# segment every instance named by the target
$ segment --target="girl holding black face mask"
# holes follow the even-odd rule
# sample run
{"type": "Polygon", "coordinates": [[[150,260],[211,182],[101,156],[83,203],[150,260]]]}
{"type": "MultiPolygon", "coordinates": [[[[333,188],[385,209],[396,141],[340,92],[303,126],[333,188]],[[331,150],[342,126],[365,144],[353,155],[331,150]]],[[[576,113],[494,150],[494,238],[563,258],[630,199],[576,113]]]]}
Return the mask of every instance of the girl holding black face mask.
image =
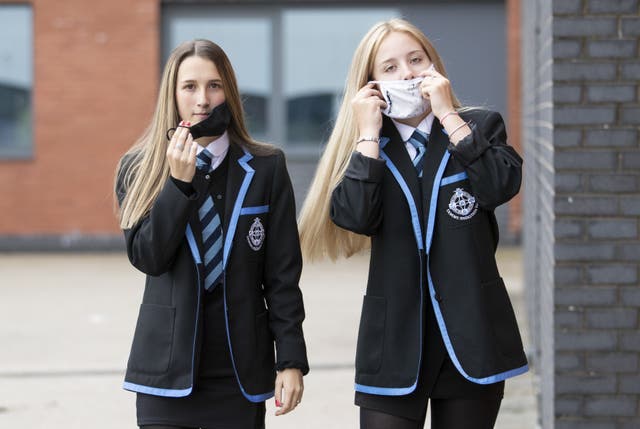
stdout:
{"type": "Polygon", "coordinates": [[[302,375],[309,372],[302,329],[304,308],[298,283],[302,265],[292,188],[282,151],[252,139],[246,130],[239,93],[231,64],[221,48],[208,40],[197,40],[182,44],[173,51],[164,70],[158,102],[152,122],[138,142],[125,154],[118,168],[115,188],[129,259],[147,278],[123,387],[137,393],[137,425],[147,428],[202,428],[225,427],[252,429],[264,427],[265,400],[275,395],[276,415],[286,414],[301,402],[303,387],[302,375]]]}
{"type": "Polygon", "coordinates": [[[310,258],[349,256],[371,245],[369,276],[362,309],[356,355],[355,403],[359,406],[362,429],[415,429],[424,427],[427,405],[431,405],[432,429],[488,429],[494,426],[503,394],[504,380],[527,371],[527,363],[511,304],[497,268],[494,254],[499,237],[493,209],[513,197],[519,190],[521,178],[521,158],[506,142],[505,126],[499,114],[481,109],[462,108],[453,93],[440,56],[421,30],[403,20],[393,20],[373,26],[356,49],[338,118],[299,218],[303,253],[310,258]]]}

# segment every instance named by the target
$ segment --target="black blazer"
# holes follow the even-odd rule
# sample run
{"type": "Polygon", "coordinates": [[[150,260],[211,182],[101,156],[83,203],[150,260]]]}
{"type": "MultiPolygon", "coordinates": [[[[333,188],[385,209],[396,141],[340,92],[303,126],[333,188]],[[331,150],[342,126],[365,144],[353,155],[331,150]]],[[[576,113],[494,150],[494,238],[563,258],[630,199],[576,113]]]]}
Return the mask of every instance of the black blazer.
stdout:
{"type": "MultiPolygon", "coordinates": [[[[302,264],[295,213],[294,196],[283,153],[278,150],[270,156],[254,156],[232,141],[228,153],[229,158],[224,223],[224,280],[223,285],[227,339],[229,343],[234,371],[243,395],[252,402],[261,402],[273,396],[276,362],[279,367],[294,365],[307,374],[308,366],[302,328],[304,311],[301,292],[298,285],[302,264]],[[274,357],[274,340],[277,352],[277,362],[274,357]]],[[[124,389],[155,395],[176,397],[189,395],[193,388],[199,344],[198,337],[202,320],[203,269],[199,240],[195,239],[192,224],[197,221],[197,193],[188,197],[168,178],[148,215],[132,228],[124,231],[129,259],[136,268],[147,274],[145,288],[125,377],[124,389]]],[[[128,164],[125,159],[119,175],[118,196],[121,203],[126,193],[121,183],[128,164]]]]}
{"type": "Polygon", "coordinates": [[[495,261],[498,231],[493,209],[511,199],[520,189],[522,159],[506,142],[505,126],[500,114],[476,109],[460,113],[470,123],[472,134],[453,146],[438,120],[434,120],[425,156],[422,180],[418,177],[401,138],[392,122],[385,116],[380,145],[380,159],[368,158],[357,152],[353,153],[344,178],[332,193],[331,218],[338,226],[357,233],[371,236],[371,256],[367,290],[363,304],[356,353],[356,391],[385,395],[406,395],[415,389],[422,358],[429,366],[429,356],[422,357],[423,325],[425,299],[431,299],[440,332],[450,358],[460,373],[470,381],[482,384],[494,383],[527,371],[527,363],[513,310],[495,261]]]}

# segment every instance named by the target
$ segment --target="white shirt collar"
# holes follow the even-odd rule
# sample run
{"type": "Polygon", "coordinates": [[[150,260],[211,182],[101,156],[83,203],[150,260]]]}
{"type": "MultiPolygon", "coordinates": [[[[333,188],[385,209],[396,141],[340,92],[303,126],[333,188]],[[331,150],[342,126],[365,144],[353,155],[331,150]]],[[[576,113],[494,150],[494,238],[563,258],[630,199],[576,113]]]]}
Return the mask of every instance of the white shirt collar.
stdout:
{"type": "MultiPolygon", "coordinates": [[[[220,165],[225,156],[228,151],[230,142],[227,131],[225,131],[219,138],[211,142],[206,148],[213,156],[212,164],[210,170],[214,170],[220,165]]],[[[201,145],[197,145],[197,155],[205,149],[201,145]]]]}
{"type": "Polygon", "coordinates": [[[430,134],[433,122],[435,117],[432,111],[431,113],[420,122],[416,128],[399,122],[393,119],[392,120],[398,131],[403,141],[404,142],[408,141],[417,127],[421,131],[426,134],[430,134]]]}
{"type": "MultiPolygon", "coordinates": [[[[215,158],[225,155],[229,147],[229,139],[226,130],[219,138],[211,142],[206,148],[215,158]]],[[[197,155],[205,148],[198,144],[197,149],[197,155]]]]}

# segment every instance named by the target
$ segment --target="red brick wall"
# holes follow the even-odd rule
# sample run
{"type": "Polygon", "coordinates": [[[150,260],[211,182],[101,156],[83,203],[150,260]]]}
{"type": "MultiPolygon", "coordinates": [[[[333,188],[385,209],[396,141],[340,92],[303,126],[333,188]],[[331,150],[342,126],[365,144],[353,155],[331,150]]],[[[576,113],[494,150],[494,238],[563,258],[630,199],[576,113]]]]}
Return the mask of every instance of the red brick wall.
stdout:
{"type": "MultiPolygon", "coordinates": [[[[118,159],[142,131],[151,116],[156,96],[159,74],[159,30],[160,6],[158,0],[113,0],[105,1],[67,0],[61,1],[33,0],[25,3],[32,5],[34,41],[33,134],[33,158],[28,160],[0,160],[0,235],[65,234],[75,232],[88,235],[119,232],[113,213],[111,191],[114,169],[118,159]]],[[[15,0],[0,0],[0,4],[9,3],[16,4],[15,0]]]]}

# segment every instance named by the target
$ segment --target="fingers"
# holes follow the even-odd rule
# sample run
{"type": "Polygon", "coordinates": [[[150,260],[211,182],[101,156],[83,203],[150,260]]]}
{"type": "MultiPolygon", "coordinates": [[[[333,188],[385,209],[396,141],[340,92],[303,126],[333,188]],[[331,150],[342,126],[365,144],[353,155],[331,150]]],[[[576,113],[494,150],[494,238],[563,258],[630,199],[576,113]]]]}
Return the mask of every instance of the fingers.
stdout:
{"type": "Polygon", "coordinates": [[[167,156],[171,159],[177,159],[181,161],[186,161],[190,159],[190,153],[192,149],[193,139],[187,126],[188,122],[181,122],[174,133],[169,143],[167,150],[167,156]]]}
{"type": "Polygon", "coordinates": [[[170,174],[175,178],[187,182],[191,181],[195,172],[197,145],[194,141],[189,129],[190,122],[181,121],[171,139],[168,146],[166,155],[169,166],[170,174]]]}
{"type": "Polygon", "coordinates": [[[182,121],[173,136],[172,141],[173,141],[175,137],[174,149],[175,149],[181,152],[185,149],[187,136],[190,136],[189,130],[190,122],[182,121]]]}
{"type": "Polygon", "coordinates": [[[422,94],[424,99],[430,99],[434,92],[435,91],[444,91],[448,89],[449,83],[448,79],[433,70],[428,70],[420,74],[425,77],[424,78],[420,85],[420,90],[422,94]]]}
{"type": "Polygon", "coordinates": [[[279,374],[281,381],[282,389],[278,388],[278,380],[276,383],[276,400],[284,399],[284,403],[280,402],[283,406],[274,414],[277,416],[286,414],[293,410],[301,402],[303,391],[302,373],[298,370],[291,369],[279,374]],[[284,398],[278,398],[280,391],[284,389],[284,398]]]}
{"type": "Polygon", "coordinates": [[[381,99],[382,99],[382,95],[380,91],[376,88],[374,83],[368,83],[368,84],[361,88],[356,94],[355,98],[358,99],[365,99],[371,97],[377,97],[381,99]]]}
{"type": "Polygon", "coordinates": [[[195,164],[196,162],[197,153],[197,149],[198,145],[194,142],[192,137],[190,133],[189,136],[190,142],[189,160],[195,164]]]}
{"type": "Polygon", "coordinates": [[[191,153],[194,148],[194,145],[192,135],[188,133],[184,143],[182,146],[178,145],[175,148],[181,152],[181,157],[182,161],[186,162],[190,161],[191,157],[191,153]]]}
{"type": "MultiPolygon", "coordinates": [[[[281,374],[278,374],[276,379],[275,388],[275,399],[276,407],[278,408],[282,406],[282,392],[283,386],[281,374]]],[[[275,415],[278,415],[279,410],[277,410],[275,415]]]]}
{"type": "Polygon", "coordinates": [[[386,108],[386,104],[382,96],[381,92],[377,89],[372,87],[373,84],[371,83],[366,85],[357,92],[352,101],[352,105],[356,106],[359,105],[366,105],[370,104],[374,106],[378,106],[382,108],[386,108]]]}

